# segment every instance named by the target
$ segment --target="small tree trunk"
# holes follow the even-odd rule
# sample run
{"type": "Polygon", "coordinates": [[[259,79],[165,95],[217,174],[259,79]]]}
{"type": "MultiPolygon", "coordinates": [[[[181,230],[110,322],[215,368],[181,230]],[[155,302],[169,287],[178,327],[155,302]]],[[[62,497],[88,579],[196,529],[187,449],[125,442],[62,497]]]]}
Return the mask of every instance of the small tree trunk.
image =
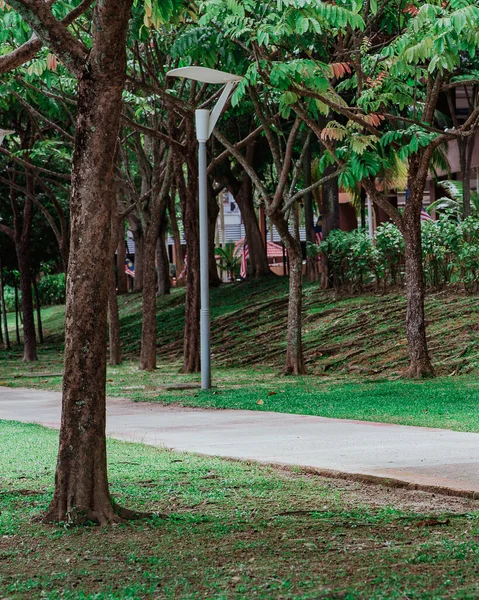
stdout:
{"type": "Polygon", "coordinates": [[[170,294],[171,283],[170,276],[170,268],[168,253],[166,247],[166,228],[167,224],[166,213],[164,211],[160,223],[156,249],[156,259],[158,278],[158,288],[157,292],[159,296],[170,294]]]}
{"type": "Polygon", "coordinates": [[[144,235],[143,231],[141,227],[133,231],[133,235],[135,244],[135,252],[134,265],[135,269],[134,286],[134,291],[137,292],[142,290],[143,284],[144,260],[144,235]]]}
{"type": "Polygon", "coordinates": [[[245,228],[246,238],[248,245],[250,268],[250,276],[256,278],[271,275],[271,271],[269,267],[265,244],[261,232],[255,210],[253,198],[253,189],[251,179],[244,173],[242,183],[235,197],[235,200],[240,208],[241,214],[245,228]]]}
{"type": "Polygon", "coordinates": [[[222,282],[218,273],[218,269],[215,256],[215,234],[216,224],[219,212],[219,208],[216,196],[214,194],[211,186],[208,186],[208,237],[209,249],[208,253],[209,265],[209,283],[210,287],[219,287],[222,282]]]}
{"type": "Polygon", "coordinates": [[[181,243],[181,238],[176,213],[175,204],[176,190],[173,190],[173,193],[169,197],[168,209],[169,219],[173,237],[174,249],[174,260],[176,276],[177,279],[184,267],[184,262],[183,251],[181,243]]]}
{"type": "Polygon", "coordinates": [[[37,283],[35,275],[32,279],[35,298],[37,321],[38,338],[40,344],[44,343],[44,339],[43,332],[41,316],[41,309],[37,283]]]}
{"type": "Polygon", "coordinates": [[[113,258],[110,271],[110,279],[108,303],[109,338],[109,365],[114,366],[121,364],[122,360],[122,353],[120,333],[120,324],[115,272],[115,263],[113,258]]]}
{"type": "Polygon", "coordinates": [[[28,252],[28,248],[24,248],[23,244],[16,242],[16,249],[17,258],[20,275],[20,288],[22,296],[23,329],[24,347],[24,362],[33,362],[38,360],[37,356],[35,328],[31,277],[30,262],[28,252]]]}
{"type": "Polygon", "coordinates": [[[3,341],[5,349],[11,350],[9,338],[8,326],[7,319],[7,314],[4,293],[3,269],[0,259],[0,297],[1,303],[2,317],[4,329],[4,339],[3,341]]]}
{"type": "Polygon", "coordinates": [[[406,279],[407,308],[406,319],[406,328],[410,357],[410,362],[408,375],[413,378],[419,378],[428,377],[434,374],[429,356],[426,337],[424,306],[425,288],[422,258],[421,227],[420,215],[422,204],[422,191],[416,192],[413,187],[409,185],[410,195],[404,211],[404,227],[405,251],[406,279]]]}
{"type": "Polygon", "coordinates": [[[146,231],[145,240],[143,251],[144,265],[143,273],[142,308],[142,327],[140,361],[140,369],[149,371],[153,371],[156,367],[156,287],[155,254],[156,249],[157,227],[151,223],[146,231]]]}
{"type": "Polygon", "coordinates": [[[289,272],[289,290],[287,336],[287,346],[285,362],[283,370],[284,374],[293,374],[297,375],[306,374],[307,370],[305,365],[302,344],[302,252],[299,237],[299,225],[297,212],[293,212],[293,224],[294,236],[289,232],[288,225],[280,212],[270,216],[288,252],[289,272]]]}
{"type": "MultiPolygon", "coordinates": [[[[314,226],[313,193],[309,192],[303,197],[304,207],[304,213],[306,237],[306,242],[310,244],[316,242],[314,226]]],[[[303,185],[305,189],[312,185],[311,168],[311,162],[312,158],[311,149],[311,142],[309,141],[307,145],[303,160],[302,170],[303,172],[303,185]]],[[[317,257],[308,255],[307,253],[307,279],[312,282],[318,280],[319,273],[317,257]]]]}
{"type": "Polygon", "coordinates": [[[128,290],[127,281],[127,276],[125,272],[126,250],[125,237],[125,233],[124,220],[119,225],[119,236],[117,248],[117,291],[118,295],[122,295],[126,294],[128,290]]]}
{"type": "Polygon", "coordinates": [[[15,320],[16,338],[17,344],[21,343],[20,337],[19,318],[19,302],[18,285],[15,277],[14,283],[15,301],[15,320]]]}

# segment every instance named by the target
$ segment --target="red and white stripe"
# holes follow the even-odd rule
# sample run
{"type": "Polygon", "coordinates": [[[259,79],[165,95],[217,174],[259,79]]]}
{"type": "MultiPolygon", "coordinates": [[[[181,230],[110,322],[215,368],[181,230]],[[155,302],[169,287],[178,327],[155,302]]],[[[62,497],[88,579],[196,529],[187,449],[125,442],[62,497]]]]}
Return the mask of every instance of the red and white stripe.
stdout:
{"type": "Polygon", "coordinates": [[[245,279],[247,274],[247,261],[249,254],[248,246],[247,243],[244,243],[242,251],[241,259],[240,276],[241,278],[245,279]]]}

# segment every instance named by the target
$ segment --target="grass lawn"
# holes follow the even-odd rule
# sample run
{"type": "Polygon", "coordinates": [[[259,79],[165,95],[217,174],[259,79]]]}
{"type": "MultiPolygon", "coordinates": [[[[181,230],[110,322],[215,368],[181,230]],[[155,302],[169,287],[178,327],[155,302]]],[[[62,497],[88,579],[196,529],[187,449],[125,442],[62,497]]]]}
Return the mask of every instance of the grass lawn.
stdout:
{"type": "MultiPolygon", "coordinates": [[[[175,290],[171,296],[158,299],[157,327],[158,335],[158,369],[153,373],[138,371],[138,356],[141,327],[141,296],[133,294],[120,298],[122,338],[126,359],[121,366],[108,369],[107,393],[112,396],[125,396],[137,401],[148,401],[214,408],[230,408],[274,411],[437,427],[479,432],[479,304],[476,297],[451,293],[430,295],[427,300],[428,334],[432,356],[439,376],[431,381],[411,381],[400,378],[400,371],[407,363],[404,334],[404,299],[399,295],[367,295],[341,299],[318,291],[317,285],[305,285],[305,353],[310,374],[305,377],[281,377],[280,372],[284,352],[287,282],[280,277],[266,281],[227,285],[212,291],[212,353],[214,390],[207,392],[196,390],[165,390],[160,386],[182,382],[199,382],[199,375],[179,375],[181,363],[184,290],[175,290]]],[[[32,365],[22,364],[22,346],[14,345],[11,351],[0,350],[0,385],[60,389],[62,368],[64,307],[50,307],[42,310],[46,343],[39,347],[39,362],[32,365]]],[[[9,315],[13,338],[13,315],[9,315]]]]}
{"type": "Polygon", "coordinates": [[[157,448],[109,441],[109,470],[113,495],[121,504],[157,513],[151,519],[108,528],[41,525],[35,519],[45,510],[51,494],[58,433],[41,427],[2,421],[0,425],[0,598],[89,599],[213,599],[422,598],[473,598],[479,596],[479,504],[469,499],[448,498],[410,490],[399,490],[290,473],[265,467],[177,453],[157,448]]]}

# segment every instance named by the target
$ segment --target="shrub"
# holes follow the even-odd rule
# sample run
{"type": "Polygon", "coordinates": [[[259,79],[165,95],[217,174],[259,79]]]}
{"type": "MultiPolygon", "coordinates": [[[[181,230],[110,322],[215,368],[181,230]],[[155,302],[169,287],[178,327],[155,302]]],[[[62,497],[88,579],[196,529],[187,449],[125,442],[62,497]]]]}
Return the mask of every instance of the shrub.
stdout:
{"type": "Polygon", "coordinates": [[[61,304],[65,302],[65,292],[66,280],[64,272],[59,274],[52,274],[46,275],[39,280],[38,285],[38,290],[40,302],[41,305],[46,305],[61,304]]]}

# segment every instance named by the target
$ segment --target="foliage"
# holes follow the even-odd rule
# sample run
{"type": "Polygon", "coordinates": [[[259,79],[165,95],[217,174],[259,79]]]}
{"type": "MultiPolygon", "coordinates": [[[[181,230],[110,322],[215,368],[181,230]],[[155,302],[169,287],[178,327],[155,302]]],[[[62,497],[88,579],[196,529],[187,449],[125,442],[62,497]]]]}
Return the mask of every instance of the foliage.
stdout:
{"type": "Polygon", "coordinates": [[[215,256],[219,267],[221,271],[226,272],[230,280],[231,281],[235,281],[240,272],[241,257],[241,253],[234,243],[227,243],[224,248],[220,247],[215,249],[215,256]]]}
{"type": "MultiPolygon", "coordinates": [[[[438,186],[442,188],[446,192],[447,196],[441,197],[430,205],[427,210],[430,214],[434,210],[445,211],[452,212],[459,219],[464,213],[463,188],[463,183],[460,181],[447,180],[438,182],[438,186]]],[[[472,190],[470,192],[470,206],[472,215],[478,217],[479,215],[479,192],[472,190]]]]}
{"type": "Polygon", "coordinates": [[[319,244],[319,250],[327,256],[328,266],[328,272],[332,285],[336,288],[344,287],[353,292],[361,291],[366,284],[370,283],[377,268],[377,252],[367,234],[361,230],[346,232],[338,229],[331,231],[326,240],[319,244]]]}
{"type": "Polygon", "coordinates": [[[47,305],[61,304],[65,303],[66,279],[64,272],[57,274],[49,274],[42,277],[38,283],[38,289],[40,304],[44,306],[47,305]]]}
{"type": "Polygon", "coordinates": [[[378,266],[378,271],[384,287],[395,286],[402,281],[402,272],[401,265],[403,260],[405,249],[404,239],[398,228],[393,223],[383,223],[376,229],[375,242],[377,252],[378,266]]]}

